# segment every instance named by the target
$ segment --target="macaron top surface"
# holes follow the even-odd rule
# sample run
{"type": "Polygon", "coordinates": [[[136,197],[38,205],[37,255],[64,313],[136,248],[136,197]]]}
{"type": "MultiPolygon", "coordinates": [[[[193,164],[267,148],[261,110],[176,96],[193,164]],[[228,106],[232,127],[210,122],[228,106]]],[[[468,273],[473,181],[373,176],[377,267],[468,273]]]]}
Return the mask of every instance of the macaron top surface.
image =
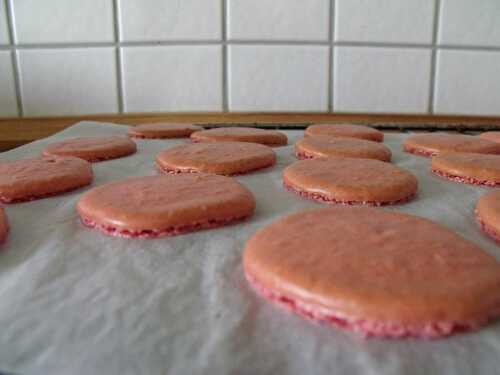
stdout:
{"type": "Polygon", "coordinates": [[[366,126],[362,125],[342,124],[315,124],[307,127],[304,133],[305,136],[322,135],[347,137],[356,138],[374,141],[379,142],[383,142],[384,134],[380,131],[376,129],[366,126]]]}
{"type": "Polygon", "coordinates": [[[313,136],[309,136],[299,140],[295,144],[295,149],[297,154],[304,153],[312,157],[329,157],[333,156],[359,158],[375,159],[383,161],[390,161],[392,154],[389,148],[380,143],[361,139],[317,135],[313,136]]]}
{"type": "Polygon", "coordinates": [[[438,154],[441,152],[465,152],[472,153],[495,154],[500,154],[500,144],[496,143],[492,141],[475,136],[456,134],[434,134],[413,135],[406,138],[403,143],[404,149],[409,152],[420,153],[429,156],[438,154]]]}
{"type": "Polygon", "coordinates": [[[286,168],[283,173],[284,183],[305,192],[318,193],[336,200],[343,201],[392,202],[405,199],[415,194],[418,185],[416,177],[409,172],[392,164],[373,159],[337,158],[321,158],[297,161],[286,168]]]}
{"type": "Polygon", "coordinates": [[[165,123],[154,123],[150,124],[143,124],[132,127],[128,130],[128,134],[130,137],[147,138],[176,138],[189,137],[193,132],[203,130],[203,127],[191,124],[165,123]]]}
{"type": "Polygon", "coordinates": [[[72,189],[77,187],[86,185],[91,183],[93,176],[91,164],[83,159],[72,157],[47,156],[33,159],[25,159],[14,161],[4,161],[0,162],[0,200],[7,201],[12,201],[24,199],[72,189]]]}
{"type": "Polygon", "coordinates": [[[85,160],[93,161],[116,158],[122,156],[128,155],[136,152],[136,144],[126,136],[105,136],[103,137],[82,137],[69,139],[51,144],[44,149],[43,154],[46,155],[72,156],[81,158],[85,160]]]}
{"type": "Polygon", "coordinates": [[[249,216],[253,213],[255,206],[253,194],[236,180],[228,177],[202,173],[190,174],[169,175],[134,177],[112,182],[92,189],[83,194],[77,205],[77,210],[82,218],[103,226],[136,231],[153,229],[162,230],[172,227],[180,227],[213,220],[221,220],[239,218],[249,216]]]}
{"type": "Polygon", "coordinates": [[[156,162],[160,168],[165,170],[190,171],[195,171],[227,175],[243,173],[275,164],[276,156],[272,148],[260,144],[240,142],[216,142],[214,143],[199,143],[174,146],[159,153],[156,158],[156,162]]]}
{"type": "Polygon", "coordinates": [[[446,174],[468,178],[474,178],[479,180],[495,182],[500,182],[500,155],[469,153],[447,153],[445,152],[433,157],[431,161],[431,167],[432,169],[446,174]]]}
{"type": "Polygon", "coordinates": [[[211,142],[230,141],[247,142],[258,143],[273,146],[279,146],[286,145],[288,141],[286,134],[276,131],[263,129],[244,127],[222,127],[202,131],[191,134],[191,139],[195,142],[211,142]]]}
{"type": "Polygon", "coordinates": [[[397,212],[373,208],[339,206],[300,212],[283,218],[259,230],[246,243],[243,262],[246,273],[257,280],[259,284],[288,298],[333,310],[340,316],[407,324],[424,324],[438,321],[459,322],[483,319],[500,310],[500,265],[494,258],[472,243],[462,238],[447,228],[428,220],[397,212]]]}

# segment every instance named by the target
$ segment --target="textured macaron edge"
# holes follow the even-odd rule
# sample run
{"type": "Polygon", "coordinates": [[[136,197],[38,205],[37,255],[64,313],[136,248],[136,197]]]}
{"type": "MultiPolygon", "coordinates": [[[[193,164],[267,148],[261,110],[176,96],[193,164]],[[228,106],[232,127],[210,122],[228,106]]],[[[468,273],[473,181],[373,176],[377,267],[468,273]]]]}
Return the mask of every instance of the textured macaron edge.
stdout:
{"type": "MultiPolygon", "coordinates": [[[[266,135],[253,135],[249,136],[254,139],[241,139],[236,135],[232,136],[232,135],[225,136],[205,137],[203,131],[195,132],[191,134],[190,138],[193,143],[216,142],[228,142],[226,141],[234,142],[255,143],[264,145],[272,147],[277,147],[284,146],[288,145],[288,138],[286,134],[276,131],[270,130],[274,133],[266,135]],[[261,136],[264,139],[260,139],[261,136]]],[[[211,129],[207,129],[204,131],[208,131],[211,129]]]]}
{"type": "Polygon", "coordinates": [[[295,148],[294,153],[297,159],[302,160],[312,159],[320,157],[323,157],[301,150],[297,150],[299,149],[295,148]]]}
{"type": "Polygon", "coordinates": [[[289,181],[284,175],[282,178],[283,185],[285,189],[302,197],[308,199],[316,201],[322,203],[332,204],[355,205],[380,206],[390,205],[394,205],[406,203],[412,200],[416,197],[416,192],[400,199],[394,200],[383,201],[373,200],[369,201],[353,200],[340,200],[328,195],[315,192],[313,193],[296,186],[289,181]]]}
{"type": "Polygon", "coordinates": [[[223,173],[209,170],[205,170],[194,168],[179,168],[162,165],[157,162],[156,160],[155,164],[157,169],[160,173],[169,174],[194,173],[208,173],[221,175],[226,176],[239,176],[248,174],[264,169],[271,167],[275,164],[275,160],[271,163],[254,168],[244,169],[239,169],[232,172],[223,173]]]}
{"type": "Polygon", "coordinates": [[[407,144],[403,144],[403,149],[405,152],[419,156],[428,157],[436,156],[439,152],[425,150],[421,148],[411,146],[407,144]]]}
{"type": "Polygon", "coordinates": [[[485,222],[482,218],[478,209],[476,208],[474,214],[475,212],[475,218],[478,225],[481,231],[497,242],[500,243],[500,231],[497,230],[485,222]]]}
{"type": "MultiPolygon", "coordinates": [[[[85,157],[75,156],[83,159],[89,162],[93,163],[106,161],[123,157],[131,155],[136,153],[136,149],[134,150],[129,152],[111,155],[112,156],[92,157],[85,157]]],[[[47,157],[51,154],[46,154],[47,157]]]]}
{"type": "Polygon", "coordinates": [[[28,202],[32,201],[51,197],[71,192],[85,186],[87,186],[92,183],[90,182],[67,189],[62,190],[48,193],[40,194],[33,194],[28,196],[11,198],[3,196],[0,196],[0,202],[6,204],[19,203],[28,202]]]}
{"type": "Polygon", "coordinates": [[[79,213],[82,224],[86,227],[97,230],[107,235],[116,237],[129,238],[135,238],[152,239],[164,237],[168,237],[185,234],[193,232],[225,226],[237,223],[245,220],[252,216],[253,213],[240,216],[229,217],[224,219],[206,219],[208,220],[194,222],[186,225],[178,226],[172,226],[160,229],[153,229],[131,230],[100,224],[92,220],[81,213],[79,213]]]}
{"type": "Polygon", "coordinates": [[[500,182],[498,182],[487,180],[483,180],[472,177],[466,177],[448,173],[438,169],[432,166],[431,171],[432,173],[445,179],[461,183],[479,186],[496,187],[500,186],[500,182]]]}
{"type": "Polygon", "coordinates": [[[477,330],[500,315],[500,309],[493,311],[481,318],[464,321],[452,321],[440,320],[424,322],[420,324],[411,324],[395,321],[385,321],[353,316],[322,306],[302,301],[298,298],[286,295],[261,284],[248,267],[244,264],[245,277],[254,290],[264,298],[291,312],[309,320],[330,325],[337,328],[358,333],[366,338],[375,337],[393,339],[412,338],[435,339],[443,338],[458,333],[477,330]]]}
{"type": "MultiPolygon", "coordinates": [[[[300,148],[295,147],[294,152],[295,157],[300,160],[305,160],[309,159],[322,158],[329,157],[329,156],[319,155],[299,149],[300,148]]],[[[385,162],[390,162],[393,155],[389,155],[389,158],[385,158],[383,159],[379,158],[359,157],[359,159],[366,159],[377,160],[385,162]]],[[[354,156],[345,156],[351,158],[357,158],[354,156]]],[[[341,156],[330,156],[332,157],[343,157],[341,156]]]]}

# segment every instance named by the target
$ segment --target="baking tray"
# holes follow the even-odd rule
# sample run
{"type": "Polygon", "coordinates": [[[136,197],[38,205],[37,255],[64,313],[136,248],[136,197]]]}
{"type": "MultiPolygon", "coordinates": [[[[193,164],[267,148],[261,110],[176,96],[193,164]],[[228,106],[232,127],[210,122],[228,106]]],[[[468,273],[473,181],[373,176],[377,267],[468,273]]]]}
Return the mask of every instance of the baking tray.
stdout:
{"type": "MultiPolygon", "coordinates": [[[[12,232],[0,253],[0,367],[3,371],[21,374],[395,374],[495,374],[500,372],[500,323],[492,324],[479,331],[434,341],[410,339],[398,340],[366,339],[354,334],[304,320],[261,299],[246,283],[241,264],[241,254],[245,241],[259,228],[289,213],[322,205],[299,197],[282,189],[281,170],[294,161],[293,146],[276,148],[279,163],[274,167],[236,178],[256,195],[257,205],[255,217],[241,224],[174,237],[151,240],[113,238],[83,227],[79,222],[75,210],[75,203],[86,188],[56,197],[6,206],[12,232]]],[[[473,219],[473,208],[478,197],[489,189],[450,182],[428,174],[428,159],[400,152],[401,141],[409,134],[386,134],[386,144],[393,150],[395,164],[411,171],[419,178],[418,198],[407,204],[386,208],[429,218],[454,230],[500,259],[499,247],[479,231],[473,219]]],[[[138,153],[129,157],[93,164],[95,176],[94,186],[125,177],[156,174],[153,158],[161,150],[187,140],[138,140],[138,153]]],[[[46,144],[69,137],[125,134],[127,126],[86,122],[71,127],[58,134],[1,154],[1,160],[36,157],[46,144]]],[[[287,131],[291,144],[302,135],[302,131],[287,131]]]]}

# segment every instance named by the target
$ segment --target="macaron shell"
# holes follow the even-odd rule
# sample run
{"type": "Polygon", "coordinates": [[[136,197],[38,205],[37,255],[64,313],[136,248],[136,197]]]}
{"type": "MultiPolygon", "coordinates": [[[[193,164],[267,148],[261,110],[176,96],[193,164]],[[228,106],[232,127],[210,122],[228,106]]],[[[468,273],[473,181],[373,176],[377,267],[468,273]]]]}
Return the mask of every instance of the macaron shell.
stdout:
{"type": "Polygon", "coordinates": [[[152,124],[145,124],[139,125],[132,127],[128,130],[128,136],[134,138],[153,139],[157,139],[180,138],[189,137],[193,132],[204,130],[203,127],[191,124],[185,124],[156,123],[152,124]]]}
{"type": "Polygon", "coordinates": [[[500,191],[492,191],[481,196],[477,202],[475,212],[477,221],[483,230],[489,235],[499,242],[500,238],[500,191]]]}
{"type": "Polygon", "coordinates": [[[412,198],[416,193],[418,184],[417,179],[409,172],[394,165],[377,160],[346,158],[319,158],[299,161],[294,163],[286,168],[283,173],[283,181],[285,185],[290,187],[297,191],[312,194],[317,194],[326,201],[330,200],[334,203],[363,204],[392,204],[412,198]]]}
{"type": "Polygon", "coordinates": [[[369,140],[377,142],[383,142],[384,138],[384,134],[376,129],[363,125],[341,124],[316,124],[308,126],[304,132],[305,136],[323,135],[330,136],[348,137],[369,140]]]}
{"type": "Polygon", "coordinates": [[[5,242],[9,229],[9,227],[7,217],[4,208],[0,206],[0,245],[5,242]]]}
{"type": "Polygon", "coordinates": [[[167,175],[140,177],[135,177],[109,183],[92,189],[83,194],[77,205],[77,210],[81,218],[102,226],[132,231],[155,230],[160,231],[172,228],[196,225],[214,220],[218,221],[252,216],[255,206],[254,196],[242,185],[233,178],[201,173],[189,174],[167,175]]]}
{"type": "Polygon", "coordinates": [[[43,155],[74,156],[92,162],[107,160],[129,155],[135,153],[137,149],[135,143],[127,137],[119,136],[108,136],[106,137],[85,137],[69,139],[49,145],[43,150],[43,155]]]}
{"type": "Polygon", "coordinates": [[[332,314],[354,321],[366,321],[373,326],[400,326],[396,332],[373,331],[379,336],[441,336],[468,328],[477,327],[500,314],[500,265],[493,257],[448,229],[430,221],[406,214],[366,207],[339,207],[296,213],[281,219],[259,230],[245,245],[243,260],[245,272],[261,286],[286,300],[316,307],[310,317],[332,314]],[[445,327],[447,322],[450,329],[443,331],[426,331],[426,327],[433,324],[445,327]]]}
{"type": "Polygon", "coordinates": [[[403,147],[404,151],[422,156],[434,156],[442,152],[461,152],[470,153],[493,154],[500,154],[500,144],[475,136],[452,134],[425,134],[421,135],[415,135],[407,137],[403,143],[403,147]]]}
{"type": "Polygon", "coordinates": [[[498,131],[488,131],[490,132],[485,132],[480,134],[479,137],[485,139],[495,142],[500,143],[500,132],[498,131]]]}
{"type": "Polygon", "coordinates": [[[480,184],[494,186],[500,183],[500,155],[495,155],[468,153],[442,153],[437,156],[434,156],[431,161],[431,170],[435,173],[448,178],[461,179],[465,182],[473,184],[480,184]]]}
{"type": "Polygon", "coordinates": [[[160,169],[168,173],[175,172],[202,172],[229,175],[242,174],[253,171],[273,165],[276,161],[276,156],[272,148],[259,144],[240,142],[218,142],[214,143],[205,143],[181,145],[170,148],[159,153],[156,158],[156,162],[160,169]]]}
{"type": "Polygon", "coordinates": [[[391,150],[381,143],[360,139],[340,137],[320,136],[309,136],[299,140],[295,144],[295,151],[297,158],[302,159],[320,157],[344,157],[374,159],[389,162],[392,156],[391,150]]]}
{"type": "Polygon", "coordinates": [[[244,127],[222,127],[202,131],[194,133],[190,136],[193,142],[214,142],[227,141],[246,142],[257,143],[272,146],[282,146],[288,144],[287,136],[283,133],[277,131],[244,127]]]}
{"type": "Polygon", "coordinates": [[[26,159],[15,161],[0,162],[0,201],[8,203],[36,199],[69,191],[90,184],[93,178],[91,164],[84,160],[74,157],[68,157],[49,156],[35,159],[26,159]]]}

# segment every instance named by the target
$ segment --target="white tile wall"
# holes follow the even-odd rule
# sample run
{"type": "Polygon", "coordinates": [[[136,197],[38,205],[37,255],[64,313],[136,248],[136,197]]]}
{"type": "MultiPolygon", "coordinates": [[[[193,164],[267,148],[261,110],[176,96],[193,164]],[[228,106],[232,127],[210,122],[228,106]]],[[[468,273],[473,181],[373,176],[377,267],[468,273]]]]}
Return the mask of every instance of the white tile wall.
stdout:
{"type": "Polygon", "coordinates": [[[438,39],[440,44],[461,45],[488,46],[493,46],[500,47],[500,0],[479,0],[475,1],[465,0],[441,0],[441,15],[439,35],[438,39]]]}
{"type": "Polygon", "coordinates": [[[18,113],[15,88],[13,71],[11,53],[4,51],[0,51],[0,116],[8,117],[11,116],[17,116],[18,113]]]}
{"type": "Polygon", "coordinates": [[[500,52],[486,52],[446,50],[438,53],[437,67],[438,77],[436,84],[435,109],[436,113],[456,113],[490,115],[500,115],[500,52]]]}
{"type": "Polygon", "coordinates": [[[418,113],[452,113],[500,116],[500,82],[500,0],[244,0],[0,0],[0,117],[102,113],[181,111],[332,111],[418,113]],[[9,25],[13,25],[13,41],[9,36],[9,25]]]}
{"type": "Polygon", "coordinates": [[[329,14],[330,0],[310,0],[306,1],[300,0],[228,0],[228,35],[231,40],[298,40],[302,41],[309,40],[318,40],[327,41],[329,30],[329,14]]]}
{"type": "Polygon", "coordinates": [[[5,0],[0,0],[0,44],[9,44],[10,40],[9,41],[8,26],[8,22],[6,14],[6,5],[5,0]]]}
{"type": "Polygon", "coordinates": [[[222,111],[222,50],[220,46],[204,46],[195,48],[182,46],[170,46],[168,47],[130,47],[123,50],[124,99],[126,112],[163,111],[222,111]]]}
{"type": "Polygon", "coordinates": [[[15,17],[16,35],[19,43],[49,43],[72,42],[112,42],[114,37],[113,18],[113,5],[112,0],[43,0],[13,0],[12,3],[15,17]]]}
{"type": "Polygon", "coordinates": [[[337,0],[335,12],[335,39],[339,41],[409,43],[432,43],[435,0],[337,0]]]}
{"type": "Polygon", "coordinates": [[[229,50],[228,68],[229,72],[229,109],[235,111],[328,111],[328,48],[321,46],[231,46],[229,50]]]}
{"type": "Polygon", "coordinates": [[[117,113],[118,105],[116,73],[115,52],[113,48],[81,48],[79,49],[48,49],[20,50],[19,55],[19,60],[21,80],[21,89],[25,114],[29,116],[100,113],[117,113]]]}
{"type": "Polygon", "coordinates": [[[430,81],[431,54],[429,50],[423,49],[378,48],[356,47],[337,47],[335,51],[334,70],[334,110],[342,112],[387,112],[410,113],[427,113],[430,81]]]}
{"type": "Polygon", "coordinates": [[[222,33],[222,1],[218,0],[119,0],[119,4],[121,15],[122,40],[128,41],[185,40],[220,40],[222,33]]]}

